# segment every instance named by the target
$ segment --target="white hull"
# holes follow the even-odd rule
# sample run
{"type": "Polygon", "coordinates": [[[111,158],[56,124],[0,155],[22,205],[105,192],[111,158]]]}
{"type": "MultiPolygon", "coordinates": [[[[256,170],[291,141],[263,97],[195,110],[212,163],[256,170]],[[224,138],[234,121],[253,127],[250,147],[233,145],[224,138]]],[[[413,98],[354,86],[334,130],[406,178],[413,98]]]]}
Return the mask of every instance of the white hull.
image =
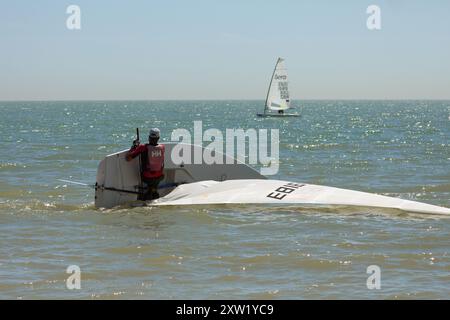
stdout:
{"type": "Polygon", "coordinates": [[[195,205],[242,204],[276,205],[281,206],[285,205],[301,207],[322,206],[333,207],[342,206],[371,207],[376,208],[401,210],[407,212],[440,215],[450,215],[450,209],[418,202],[385,196],[350,190],[317,185],[292,183],[288,181],[251,179],[253,180],[231,180],[222,182],[212,181],[206,181],[181,185],[164,197],[148,204],[152,206],[195,205]]]}
{"type": "MultiPolygon", "coordinates": [[[[139,163],[138,157],[128,162],[125,158],[127,150],[106,156],[101,162],[98,167],[96,180],[95,201],[96,208],[111,208],[115,206],[126,204],[137,200],[140,182],[139,163]],[[125,192],[120,192],[116,190],[122,190],[125,192]]],[[[244,178],[247,179],[267,179],[258,172],[247,165],[225,155],[223,155],[223,164],[194,164],[178,165],[172,162],[171,153],[175,145],[181,145],[174,143],[165,143],[166,149],[165,165],[164,173],[165,177],[159,186],[166,186],[208,180],[212,180],[219,181],[244,178]]],[[[162,197],[172,191],[176,186],[164,188],[158,191],[162,197]]],[[[203,152],[204,148],[192,145],[185,145],[191,148],[191,155],[194,155],[195,150],[203,152]]]]}
{"type": "Polygon", "coordinates": [[[286,113],[282,114],[272,113],[265,113],[267,114],[262,113],[258,113],[257,116],[260,117],[276,117],[280,118],[287,117],[300,117],[300,114],[292,114],[286,113]]]}

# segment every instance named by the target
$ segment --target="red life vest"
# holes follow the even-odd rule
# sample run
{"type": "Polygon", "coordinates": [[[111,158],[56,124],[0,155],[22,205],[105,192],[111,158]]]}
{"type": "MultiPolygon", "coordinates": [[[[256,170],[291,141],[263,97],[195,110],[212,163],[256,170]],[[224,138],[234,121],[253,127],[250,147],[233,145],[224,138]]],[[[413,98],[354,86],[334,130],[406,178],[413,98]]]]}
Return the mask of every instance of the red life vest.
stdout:
{"type": "Polygon", "coordinates": [[[163,175],[164,163],[164,159],[165,147],[162,143],[154,146],[147,144],[147,161],[146,168],[143,173],[143,176],[147,178],[157,178],[163,175]]]}

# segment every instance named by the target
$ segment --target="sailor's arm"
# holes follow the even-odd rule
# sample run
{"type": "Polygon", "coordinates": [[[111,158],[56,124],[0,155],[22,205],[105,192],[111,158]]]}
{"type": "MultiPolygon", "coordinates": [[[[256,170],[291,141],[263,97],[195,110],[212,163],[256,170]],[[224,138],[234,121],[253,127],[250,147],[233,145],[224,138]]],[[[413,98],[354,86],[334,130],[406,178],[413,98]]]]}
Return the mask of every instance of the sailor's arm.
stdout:
{"type": "Polygon", "coordinates": [[[125,159],[128,161],[130,161],[143,152],[146,151],[146,146],[144,145],[137,145],[137,147],[134,143],[133,145],[130,149],[126,155],[125,159]]]}

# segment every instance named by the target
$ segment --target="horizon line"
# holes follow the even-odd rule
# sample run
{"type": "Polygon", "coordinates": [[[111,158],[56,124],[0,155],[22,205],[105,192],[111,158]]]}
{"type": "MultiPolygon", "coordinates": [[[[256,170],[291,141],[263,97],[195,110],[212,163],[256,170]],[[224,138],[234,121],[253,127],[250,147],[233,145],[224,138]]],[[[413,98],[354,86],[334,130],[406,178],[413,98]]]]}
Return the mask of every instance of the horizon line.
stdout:
{"type": "MultiPolygon", "coordinates": [[[[190,98],[192,99],[23,99],[25,100],[17,99],[0,100],[0,103],[7,102],[131,102],[129,101],[135,102],[166,101],[168,102],[173,101],[265,101],[265,99],[253,99],[249,98],[239,99],[234,98],[226,99],[221,98],[215,99],[196,99],[190,98]]],[[[290,101],[450,101],[450,98],[311,98],[307,99],[294,99],[290,101]]]]}

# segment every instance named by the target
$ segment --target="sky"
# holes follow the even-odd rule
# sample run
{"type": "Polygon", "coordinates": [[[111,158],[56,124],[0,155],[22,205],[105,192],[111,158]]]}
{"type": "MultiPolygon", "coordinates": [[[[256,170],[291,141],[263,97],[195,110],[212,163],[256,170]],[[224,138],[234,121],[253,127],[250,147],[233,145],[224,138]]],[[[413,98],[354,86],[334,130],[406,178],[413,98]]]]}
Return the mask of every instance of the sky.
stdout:
{"type": "Polygon", "coordinates": [[[285,58],[289,74],[291,99],[450,99],[450,1],[446,0],[313,0],[309,1],[291,0],[166,0],[162,1],[86,0],[65,0],[15,1],[0,0],[0,100],[111,100],[208,99],[264,99],[275,62],[279,56],[285,58]],[[81,8],[81,30],[70,30],[66,27],[67,7],[73,4],[81,8]],[[365,24],[369,15],[365,11],[370,4],[381,8],[381,30],[369,30],[365,24]]]}

